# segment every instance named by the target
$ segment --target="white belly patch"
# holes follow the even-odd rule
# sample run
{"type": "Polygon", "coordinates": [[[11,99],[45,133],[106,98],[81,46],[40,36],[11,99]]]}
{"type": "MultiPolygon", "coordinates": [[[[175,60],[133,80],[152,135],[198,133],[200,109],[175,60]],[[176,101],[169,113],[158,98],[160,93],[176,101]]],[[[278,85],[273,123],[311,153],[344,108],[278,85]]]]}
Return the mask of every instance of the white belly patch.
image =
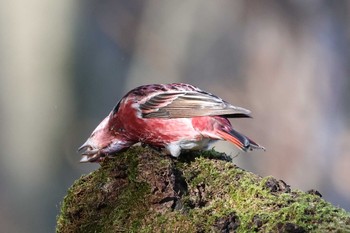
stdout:
{"type": "Polygon", "coordinates": [[[185,141],[185,140],[174,142],[169,144],[165,147],[168,151],[172,156],[177,157],[180,155],[182,149],[183,150],[198,150],[207,149],[210,145],[211,143],[215,141],[215,140],[207,138],[205,138],[200,141],[185,141]]]}

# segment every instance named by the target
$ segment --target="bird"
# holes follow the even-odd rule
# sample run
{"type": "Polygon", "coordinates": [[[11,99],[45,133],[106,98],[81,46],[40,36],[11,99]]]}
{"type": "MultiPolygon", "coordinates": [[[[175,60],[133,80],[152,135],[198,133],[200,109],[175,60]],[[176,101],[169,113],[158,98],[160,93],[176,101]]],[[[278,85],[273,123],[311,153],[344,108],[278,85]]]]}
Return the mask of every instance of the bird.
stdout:
{"type": "Polygon", "coordinates": [[[244,135],[234,130],[228,118],[251,118],[251,111],[244,108],[235,106],[217,96],[186,83],[172,83],[170,84],[152,84],[140,86],[128,92],[96,128],[91,134],[84,144],[78,150],[82,156],[80,162],[101,162],[107,157],[112,157],[138,143],[162,150],[167,154],[177,158],[182,151],[193,150],[206,150],[214,142],[218,140],[225,140],[230,142],[243,151],[265,148],[244,135]]]}

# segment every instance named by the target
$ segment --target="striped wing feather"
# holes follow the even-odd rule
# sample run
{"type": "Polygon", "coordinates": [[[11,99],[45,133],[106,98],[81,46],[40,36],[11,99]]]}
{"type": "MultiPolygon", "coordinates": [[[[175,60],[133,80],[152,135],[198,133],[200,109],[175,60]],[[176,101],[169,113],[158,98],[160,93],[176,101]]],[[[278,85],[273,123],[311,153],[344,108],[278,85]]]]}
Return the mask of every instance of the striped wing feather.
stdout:
{"type": "Polygon", "coordinates": [[[250,117],[250,111],[246,109],[239,107],[234,106],[230,104],[218,97],[209,93],[202,91],[203,92],[192,91],[194,92],[182,91],[175,92],[164,92],[154,96],[139,106],[141,110],[143,118],[185,118],[203,116],[225,115],[227,117],[250,117]]]}

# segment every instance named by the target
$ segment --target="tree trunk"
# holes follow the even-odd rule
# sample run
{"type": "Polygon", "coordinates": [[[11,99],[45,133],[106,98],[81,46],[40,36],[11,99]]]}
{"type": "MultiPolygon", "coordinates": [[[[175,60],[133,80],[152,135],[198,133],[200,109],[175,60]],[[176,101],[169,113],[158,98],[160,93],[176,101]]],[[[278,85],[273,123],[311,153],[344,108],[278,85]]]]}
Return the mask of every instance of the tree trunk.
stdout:
{"type": "Polygon", "coordinates": [[[107,159],[102,163],[100,168],[88,175],[83,176],[72,185],[61,205],[61,211],[57,221],[57,232],[311,232],[350,232],[350,215],[342,209],[335,207],[322,199],[317,191],[304,192],[297,190],[293,190],[284,182],[271,177],[264,178],[239,168],[232,163],[227,155],[219,153],[213,150],[205,152],[193,152],[181,155],[179,159],[159,155],[156,151],[146,148],[134,147],[112,159],[107,159]]]}

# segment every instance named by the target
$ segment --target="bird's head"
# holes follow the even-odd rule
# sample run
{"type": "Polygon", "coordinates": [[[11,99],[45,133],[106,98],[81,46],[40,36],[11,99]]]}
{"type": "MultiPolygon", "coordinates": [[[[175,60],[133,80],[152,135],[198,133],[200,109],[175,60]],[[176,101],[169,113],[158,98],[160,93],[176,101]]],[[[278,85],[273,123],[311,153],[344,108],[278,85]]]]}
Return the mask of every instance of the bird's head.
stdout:
{"type": "Polygon", "coordinates": [[[116,153],[128,148],[133,144],[126,138],[121,127],[117,127],[120,126],[114,121],[112,125],[110,117],[111,116],[107,116],[96,128],[92,133],[85,143],[78,149],[82,156],[80,162],[98,162],[102,161],[105,157],[116,154],[116,153]]]}

